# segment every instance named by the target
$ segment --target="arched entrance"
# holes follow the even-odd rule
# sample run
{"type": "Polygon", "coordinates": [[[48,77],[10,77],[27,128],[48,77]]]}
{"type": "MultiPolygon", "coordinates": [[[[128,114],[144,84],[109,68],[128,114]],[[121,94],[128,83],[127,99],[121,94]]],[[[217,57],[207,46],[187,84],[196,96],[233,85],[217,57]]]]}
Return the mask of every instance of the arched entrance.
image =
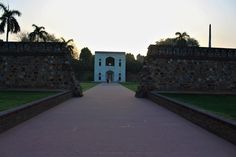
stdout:
{"type": "Polygon", "coordinates": [[[110,70],[106,72],[106,76],[107,82],[113,82],[114,78],[114,72],[110,70]]]}

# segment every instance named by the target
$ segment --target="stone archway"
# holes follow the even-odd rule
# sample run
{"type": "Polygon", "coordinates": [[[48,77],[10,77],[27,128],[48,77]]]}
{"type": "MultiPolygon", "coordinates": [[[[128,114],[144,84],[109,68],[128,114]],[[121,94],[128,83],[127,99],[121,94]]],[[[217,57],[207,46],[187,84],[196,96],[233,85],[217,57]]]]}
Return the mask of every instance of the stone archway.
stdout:
{"type": "Polygon", "coordinates": [[[106,80],[109,82],[113,82],[114,80],[114,72],[110,70],[106,72],[106,80]]]}

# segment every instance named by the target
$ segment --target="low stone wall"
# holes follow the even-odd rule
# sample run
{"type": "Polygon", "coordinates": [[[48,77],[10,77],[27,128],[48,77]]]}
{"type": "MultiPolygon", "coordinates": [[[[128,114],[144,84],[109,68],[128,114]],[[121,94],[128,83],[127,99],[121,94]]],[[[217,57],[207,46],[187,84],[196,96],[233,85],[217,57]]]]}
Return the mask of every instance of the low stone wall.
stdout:
{"type": "Polygon", "coordinates": [[[150,45],[148,51],[147,57],[145,59],[144,63],[143,68],[140,74],[140,85],[136,94],[136,96],[141,97],[145,97],[149,91],[155,90],[162,91],[227,91],[236,92],[236,49],[211,48],[185,47],[169,47],[153,45],[150,45]]]}
{"type": "Polygon", "coordinates": [[[63,89],[70,90],[74,91],[74,96],[82,96],[82,91],[79,84],[74,75],[71,64],[71,59],[68,50],[63,43],[40,43],[42,42],[35,43],[9,42],[11,43],[0,42],[0,88],[22,88],[45,89],[63,89]]]}
{"type": "Polygon", "coordinates": [[[20,106],[16,108],[1,112],[0,113],[0,133],[5,131],[15,126],[20,123],[25,121],[45,111],[55,106],[72,97],[72,92],[70,91],[64,91],[66,92],[62,92],[53,96],[48,97],[37,101],[20,106]]]}
{"type": "Polygon", "coordinates": [[[227,120],[221,117],[219,117],[210,113],[188,105],[186,105],[183,103],[172,99],[165,96],[161,95],[156,92],[151,92],[148,94],[148,98],[158,104],[168,109],[169,110],[174,112],[178,114],[188,120],[189,120],[194,123],[223,138],[235,144],[236,144],[236,123],[235,121],[227,120]]]}

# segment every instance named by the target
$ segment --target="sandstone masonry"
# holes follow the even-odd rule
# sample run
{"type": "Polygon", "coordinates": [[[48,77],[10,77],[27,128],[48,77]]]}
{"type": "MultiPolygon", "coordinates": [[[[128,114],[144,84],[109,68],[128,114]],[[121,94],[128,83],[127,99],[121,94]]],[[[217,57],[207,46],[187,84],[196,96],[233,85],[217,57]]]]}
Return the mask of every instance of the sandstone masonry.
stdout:
{"type": "Polygon", "coordinates": [[[215,91],[236,92],[236,49],[210,48],[186,47],[187,48],[175,47],[168,47],[164,46],[150,45],[148,49],[148,53],[144,63],[144,65],[140,75],[140,85],[137,92],[136,91],[136,96],[140,97],[144,97],[150,90],[167,91],[215,91]]]}
{"type": "Polygon", "coordinates": [[[78,82],[75,78],[71,65],[70,59],[68,51],[63,43],[26,43],[12,42],[8,43],[2,42],[0,45],[0,88],[18,88],[51,89],[61,89],[72,90],[75,96],[82,96],[82,92],[80,86],[78,82]]]}

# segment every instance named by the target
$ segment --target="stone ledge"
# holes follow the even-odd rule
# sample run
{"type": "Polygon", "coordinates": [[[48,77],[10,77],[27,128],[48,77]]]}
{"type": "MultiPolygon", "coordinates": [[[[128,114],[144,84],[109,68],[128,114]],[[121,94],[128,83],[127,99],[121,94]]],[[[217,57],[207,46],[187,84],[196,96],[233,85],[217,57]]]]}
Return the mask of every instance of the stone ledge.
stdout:
{"type": "Polygon", "coordinates": [[[12,54],[17,54],[20,56],[22,56],[22,53],[28,54],[35,53],[45,53],[43,54],[52,53],[56,54],[61,53],[68,53],[68,49],[66,49],[65,44],[60,42],[0,42],[0,54],[5,53],[5,54],[9,54],[14,53],[12,54]]]}
{"type": "Polygon", "coordinates": [[[164,96],[161,95],[156,92],[153,91],[148,93],[148,98],[159,105],[168,109],[169,110],[178,114],[184,118],[191,121],[192,122],[213,133],[229,141],[234,144],[236,144],[236,122],[233,120],[229,120],[201,109],[187,105],[184,103],[175,100],[168,97],[164,96]]]}
{"type": "Polygon", "coordinates": [[[148,54],[149,58],[151,56],[161,58],[169,58],[193,60],[215,60],[226,61],[231,60],[235,61],[236,59],[236,49],[224,48],[217,48],[197,47],[178,47],[164,46],[150,45],[148,49],[148,54]]]}
{"type": "Polygon", "coordinates": [[[67,100],[72,97],[72,92],[70,91],[64,91],[55,95],[51,96],[38,100],[26,104],[18,107],[1,112],[0,113],[0,133],[1,133],[23,122],[45,111],[67,100]]]}

